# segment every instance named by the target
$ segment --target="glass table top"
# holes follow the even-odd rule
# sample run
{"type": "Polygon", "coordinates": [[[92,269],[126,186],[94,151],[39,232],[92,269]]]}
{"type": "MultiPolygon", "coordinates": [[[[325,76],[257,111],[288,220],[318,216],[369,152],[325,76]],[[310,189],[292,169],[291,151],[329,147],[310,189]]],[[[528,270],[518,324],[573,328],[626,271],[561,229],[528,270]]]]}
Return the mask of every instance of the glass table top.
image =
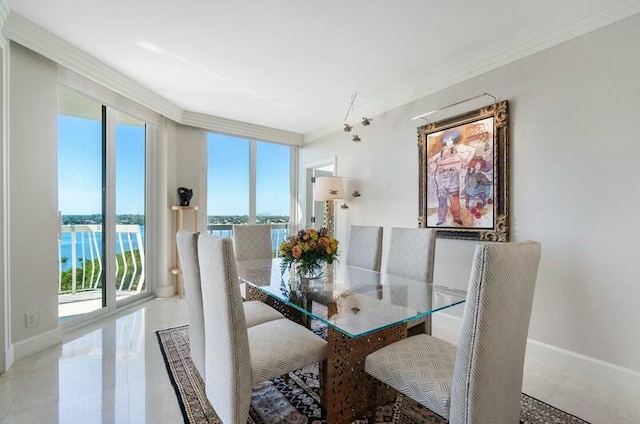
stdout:
{"type": "Polygon", "coordinates": [[[339,267],[318,279],[300,279],[287,269],[282,274],[279,259],[237,261],[239,280],[249,284],[265,293],[351,337],[360,337],[388,327],[424,317],[438,311],[463,303],[467,292],[435,284],[430,285],[422,282],[349,266],[339,267]]]}

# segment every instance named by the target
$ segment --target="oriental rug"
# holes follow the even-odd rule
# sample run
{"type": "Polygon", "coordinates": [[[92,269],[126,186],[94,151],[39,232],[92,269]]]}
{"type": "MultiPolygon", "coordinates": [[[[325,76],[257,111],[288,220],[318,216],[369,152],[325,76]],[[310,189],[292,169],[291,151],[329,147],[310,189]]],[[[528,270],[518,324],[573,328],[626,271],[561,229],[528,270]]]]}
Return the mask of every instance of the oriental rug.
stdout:
{"type": "MultiPolygon", "coordinates": [[[[248,424],[326,424],[323,408],[320,406],[318,368],[317,364],[254,386],[248,424]]],[[[188,325],[156,331],[161,351],[186,424],[222,424],[206,397],[203,381],[194,367],[190,357],[188,325]]],[[[398,395],[395,401],[389,404],[378,406],[376,412],[376,423],[415,424],[444,424],[448,421],[402,395],[398,395]]],[[[525,394],[521,395],[521,423],[528,424],[552,423],[557,424],[590,424],[585,421],[525,394]]],[[[366,420],[353,422],[353,424],[366,424],[366,420]]]]}

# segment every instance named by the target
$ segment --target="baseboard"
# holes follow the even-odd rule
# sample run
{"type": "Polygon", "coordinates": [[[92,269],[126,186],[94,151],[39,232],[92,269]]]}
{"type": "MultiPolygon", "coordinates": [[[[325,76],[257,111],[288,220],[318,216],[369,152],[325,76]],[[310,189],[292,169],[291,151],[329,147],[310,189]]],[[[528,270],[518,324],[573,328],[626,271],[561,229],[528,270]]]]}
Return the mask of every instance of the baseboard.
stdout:
{"type": "Polygon", "coordinates": [[[15,361],[14,354],[14,348],[11,344],[5,352],[5,361],[4,365],[3,372],[8,370],[14,362],[15,361]]]}
{"type": "MultiPolygon", "coordinates": [[[[527,343],[526,360],[537,361],[602,382],[606,383],[627,393],[640,395],[640,372],[604,361],[534,340],[528,339],[527,343]]],[[[462,318],[440,312],[433,315],[433,327],[441,326],[449,332],[459,335],[462,322],[462,318]]]]}
{"type": "Polygon", "coordinates": [[[13,356],[14,361],[18,361],[29,356],[62,342],[62,331],[60,327],[57,327],[52,330],[12,344],[14,349],[13,356]]]}
{"type": "Polygon", "coordinates": [[[640,372],[604,361],[543,343],[532,339],[528,339],[526,358],[555,366],[608,384],[619,389],[625,393],[636,394],[636,397],[640,397],[640,372]]]}
{"type": "Polygon", "coordinates": [[[175,295],[175,287],[172,285],[168,286],[158,287],[155,287],[155,293],[156,297],[163,298],[167,298],[171,297],[175,295]]]}

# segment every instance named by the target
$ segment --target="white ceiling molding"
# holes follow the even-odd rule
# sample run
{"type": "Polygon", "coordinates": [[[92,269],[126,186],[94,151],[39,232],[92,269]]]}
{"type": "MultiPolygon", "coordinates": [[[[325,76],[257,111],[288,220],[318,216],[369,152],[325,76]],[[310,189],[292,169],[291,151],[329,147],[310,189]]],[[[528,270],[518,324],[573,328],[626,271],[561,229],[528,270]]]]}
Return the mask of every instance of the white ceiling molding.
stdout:
{"type": "Polygon", "coordinates": [[[7,4],[7,0],[0,0],[0,27],[2,26],[7,19],[10,9],[8,5],[7,4]]]}
{"type": "Polygon", "coordinates": [[[137,102],[173,120],[180,121],[183,112],[180,108],[149,90],[83,51],[57,36],[38,26],[15,12],[10,12],[7,20],[3,28],[3,33],[7,39],[14,41],[52,60],[137,102]]]}
{"type": "MultiPolygon", "coordinates": [[[[503,51],[480,61],[475,61],[451,70],[446,76],[428,81],[411,93],[397,93],[386,100],[384,105],[374,104],[361,107],[361,113],[367,116],[375,116],[409,103],[431,94],[539,52],[620,20],[631,16],[640,12],[640,5],[637,0],[627,0],[623,1],[613,1],[572,22],[568,22],[560,29],[535,38],[519,40],[513,43],[514,47],[503,51]]],[[[330,134],[342,131],[342,123],[337,121],[336,125],[326,125],[314,131],[304,134],[304,143],[309,143],[330,134]]],[[[441,105],[433,105],[435,109],[441,105]]]]}
{"type": "MultiPolygon", "coordinates": [[[[9,8],[7,4],[7,0],[0,0],[0,30],[3,28],[6,21],[8,17],[10,9],[9,8]]],[[[0,31],[0,47],[4,48],[6,45],[7,41],[0,31]]]]}
{"type": "MultiPolygon", "coordinates": [[[[17,13],[9,11],[8,16],[2,27],[2,33],[6,38],[22,45],[89,79],[94,81],[180,124],[194,126],[223,133],[248,137],[256,139],[294,145],[301,145],[304,138],[301,134],[223,118],[186,111],[109,66],[82,50],[35,24],[17,13]]],[[[0,0],[0,20],[2,15],[2,8],[3,4],[0,0]]]]}
{"type": "Polygon", "coordinates": [[[270,141],[292,145],[301,146],[303,143],[303,134],[261,126],[249,124],[243,122],[192,112],[184,111],[182,119],[182,124],[210,130],[230,135],[241,136],[258,140],[270,141]]]}

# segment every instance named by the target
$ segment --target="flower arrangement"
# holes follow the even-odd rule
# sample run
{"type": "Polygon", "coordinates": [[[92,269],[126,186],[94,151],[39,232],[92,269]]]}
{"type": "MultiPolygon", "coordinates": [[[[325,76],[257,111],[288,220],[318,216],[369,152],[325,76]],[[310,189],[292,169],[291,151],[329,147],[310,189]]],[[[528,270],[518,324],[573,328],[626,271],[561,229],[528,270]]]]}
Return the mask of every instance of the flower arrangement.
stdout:
{"type": "Polygon", "coordinates": [[[290,236],[289,240],[282,243],[279,247],[279,251],[281,258],[281,267],[283,274],[286,268],[290,269],[292,264],[296,264],[296,270],[300,276],[312,276],[317,277],[321,274],[324,263],[332,264],[334,260],[337,260],[339,242],[328,233],[327,229],[323,227],[317,231],[313,229],[305,229],[301,230],[295,235],[290,236]]]}

